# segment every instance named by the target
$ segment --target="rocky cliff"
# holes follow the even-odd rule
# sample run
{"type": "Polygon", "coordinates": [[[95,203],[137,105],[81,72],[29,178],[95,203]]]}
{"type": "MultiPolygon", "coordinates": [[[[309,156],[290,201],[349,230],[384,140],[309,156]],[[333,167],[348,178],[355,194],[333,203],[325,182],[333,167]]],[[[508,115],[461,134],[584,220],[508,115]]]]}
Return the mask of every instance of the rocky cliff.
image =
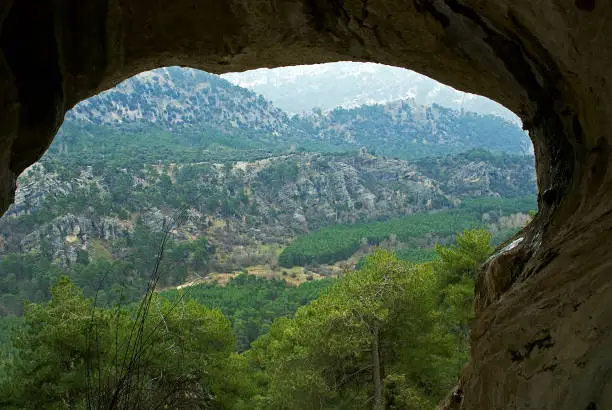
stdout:
{"type": "Polygon", "coordinates": [[[54,259],[63,265],[75,263],[78,249],[90,252],[95,241],[109,242],[131,236],[138,216],[153,229],[160,230],[166,220],[186,209],[191,211],[188,220],[175,234],[182,240],[204,235],[230,250],[238,244],[286,243],[296,235],[333,224],[373,220],[456,206],[465,198],[498,197],[510,198],[533,195],[536,189],[534,168],[531,157],[501,157],[476,151],[471,154],[412,162],[375,156],[363,149],[357,154],[294,153],[259,160],[219,163],[211,162],[158,165],[144,164],[140,167],[127,169],[108,167],[96,169],[86,165],[79,169],[62,167],[52,156],[27,170],[20,178],[16,201],[0,221],[0,230],[3,234],[3,253],[40,251],[44,241],[54,259]],[[244,241],[226,237],[220,226],[231,225],[237,236],[244,236],[244,241]]]}

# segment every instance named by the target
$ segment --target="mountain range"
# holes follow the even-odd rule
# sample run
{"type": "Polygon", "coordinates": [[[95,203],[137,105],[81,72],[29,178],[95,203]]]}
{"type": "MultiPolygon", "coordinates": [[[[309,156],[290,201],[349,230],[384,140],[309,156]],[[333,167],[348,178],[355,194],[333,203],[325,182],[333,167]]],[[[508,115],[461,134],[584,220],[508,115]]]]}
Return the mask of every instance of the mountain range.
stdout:
{"type": "Polygon", "coordinates": [[[460,91],[413,71],[401,68],[372,63],[344,62],[284,67],[270,69],[264,68],[237,73],[228,73],[221,76],[231,82],[260,94],[288,113],[307,113],[317,108],[329,112],[337,107],[354,108],[363,105],[383,104],[399,100],[412,99],[418,104],[429,106],[435,104],[448,108],[500,116],[514,123],[520,124],[520,119],[504,106],[484,97],[460,91]]]}
{"type": "Polygon", "coordinates": [[[427,106],[419,105],[413,99],[351,108],[339,108],[324,112],[319,110],[306,114],[290,116],[260,95],[234,85],[218,76],[191,69],[170,67],[143,73],[123,82],[116,87],[79,104],[67,114],[65,124],[60,133],[90,135],[92,147],[110,143],[109,133],[138,136],[147,135],[147,141],[153,142],[152,133],[161,133],[193,148],[203,148],[213,144],[241,148],[283,151],[293,149],[328,151],[355,149],[365,146],[382,154],[403,158],[413,158],[441,154],[452,154],[475,148],[485,148],[491,151],[513,154],[527,154],[532,150],[529,138],[518,126],[497,116],[448,109],[438,105],[427,106]],[[107,137],[102,142],[99,134],[103,134],[107,137]]]}

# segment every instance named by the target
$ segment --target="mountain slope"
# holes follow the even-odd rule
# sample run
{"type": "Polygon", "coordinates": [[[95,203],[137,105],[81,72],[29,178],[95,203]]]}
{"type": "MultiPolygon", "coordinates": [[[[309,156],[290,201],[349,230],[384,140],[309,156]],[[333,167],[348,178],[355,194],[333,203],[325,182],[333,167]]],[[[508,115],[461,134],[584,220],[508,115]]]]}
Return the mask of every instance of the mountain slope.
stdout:
{"type": "Polygon", "coordinates": [[[279,132],[287,127],[287,115],[260,96],[244,88],[235,86],[215,75],[194,69],[175,67],[168,67],[141,73],[119,84],[113,88],[78,104],[66,116],[67,120],[89,124],[119,126],[125,127],[135,123],[153,125],[172,130],[204,125],[227,131],[243,130],[269,132],[279,132]]]}
{"type": "Polygon", "coordinates": [[[528,136],[517,126],[492,115],[480,115],[476,113],[452,110],[436,105],[429,107],[418,105],[410,101],[399,101],[380,105],[363,106],[349,109],[338,108],[328,112],[316,111],[310,114],[293,118],[306,133],[333,144],[348,144],[373,148],[378,152],[402,158],[413,158],[459,152],[476,148],[482,148],[501,153],[520,154],[526,155],[532,152],[532,144],[528,136]]]}
{"type": "Polygon", "coordinates": [[[285,243],[296,235],[334,224],[374,220],[451,207],[468,198],[516,198],[536,194],[534,162],[530,157],[496,156],[482,150],[433,160],[405,161],[374,156],[364,150],[356,154],[295,153],[258,160],[222,163],[208,162],[192,163],[148,164],[127,168],[116,167],[112,164],[93,167],[82,162],[67,163],[61,158],[48,156],[21,176],[15,203],[0,221],[0,230],[3,234],[0,253],[40,250],[40,235],[48,238],[54,257],[66,264],[74,263],[79,249],[90,251],[91,241],[111,241],[132,236],[138,218],[153,229],[160,229],[164,220],[184,209],[189,211],[189,222],[176,232],[183,239],[205,235],[228,250],[241,243],[285,243]],[[231,235],[218,225],[219,220],[231,227],[231,235]]]}
{"type": "MultiPolygon", "coordinates": [[[[528,137],[517,127],[497,117],[455,111],[436,106],[426,107],[405,101],[290,117],[267,101],[214,75],[174,67],[141,74],[75,107],[42,160],[19,177],[16,202],[0,221],[0,315],[22,313],[24,296],[33,301],[48,300],[50,286],[66,273],[89,295],[95,295],[102,305],[139,298],[146,286],[165,226],[172,234],[164,254],[162,288],[211,276],[222,280],[244,269],[262,276],[289,276],[294,284],[340,272],[342,266],[314,266],[319,257],[303,262],[310,265],[280,270],[279,257],[284,247],[302,237],[301,244],[309,244],[312,232],[334,232],[349,242],[327,262],[336,262],[345,257],[358,258],[353,252],[367,252],[369,246],[386,240],[385,227],[398,223],[405,228],[418,218],[426,235],[401,243],[393,242],[394,247],[425,252],[436,243],[453,240],[449,230],[485,225],[504,239],[525,222],[525,212],[535,207],[535,175],[532,156],[505,155],[523,152],[528,137]],[[462,208],[474,198],[480,203],[468,215],[462,208]],[[376,228],[376,238],[362,234],[372,226],[376,228]],[[486,147],[498,154],[478,150],[457,154],[478,147],[486,147]],[[500,209],[504,200],[511,205],[500,209]]],[[[314,234],[316,249],[328,249],[331,243],[314,234]]]]}
{"type": "Polygon", "coordinates": [[[438,106],[426,107],[407,101],[314,113],[289,118],[287,114],[262,97],[232,84],[218,76],[191,69],[169,67],[140,74],[99,95],[81,103],[68,113],[52,149],[65,153],[76,150],[88,155],[97,150],[113,155],[125,148],[142,154],[143,158],[192,162],[211,159],[220,152],[225,159],[230,151],[241,150],[252,158],[255,151],[259,157],[293,151],[333,152],[356,149],[366,146],[399,158],[411,158],[460,152],[471,148],[486,148],[493,151],[519,154],[528,152],[531,145],[526,135],[520,128],[497,117],[479,115],[446,109],[438,106]]]}
{"type": "MultiPolygon", "coordinates": [[[[245,269],[260,275],[289,273],[278,268],[280,250],[300,238],[318,238],[317,249],[329,249],[331,243],[316,232],[336,232],[333,227],[341,225],[339,251],[330,259],[299,260],[310,265],[291,271],[297,282],[338,273],[340,266],[317,266],[317,263],[335,262],[350,257],[356,250],[367,251],[370,236],[362,234],[372,226],[377,228],[373,244],[386,240],[385,228],[419,221],[418,237],[397,236],[403,244],[393,241],[392,245],[420,249],[451,241],[456,231],[485,224],[505,239],[525,223],[527,211],[535,208],[535,176],[532,157],[500,157],[482,152],[414,162],[374,156],[364,150],[356,154],[295,153],[251,161],[182,163],[145,163],[102,161],[91,165],[80,157],[68,163],[62,156],[48,155],[20,177],[16,202],[0,221],[0,316],[23,312],[22,296],[34,301],[46,300],[50,285],[66,273],[90,295],[96,294],[101,304],[116,302],[121,298],[138,299],[146,286],[164,229],[171,227],[171,237],[164,254],[161,286],[173,286],[205,277],[212,272],[220,278],[245,269]],[[479,204],[468,214],[462,211],[463,205],[475,201],[479,204]],[[507,210],[499,207],[504,203],[511,205],[507,210]],[[352,233],[350,237],[341,233],[348,229],[352,233]]],[[[296,256],[296,246],[292,246],[290,253],[296,256]]]]}

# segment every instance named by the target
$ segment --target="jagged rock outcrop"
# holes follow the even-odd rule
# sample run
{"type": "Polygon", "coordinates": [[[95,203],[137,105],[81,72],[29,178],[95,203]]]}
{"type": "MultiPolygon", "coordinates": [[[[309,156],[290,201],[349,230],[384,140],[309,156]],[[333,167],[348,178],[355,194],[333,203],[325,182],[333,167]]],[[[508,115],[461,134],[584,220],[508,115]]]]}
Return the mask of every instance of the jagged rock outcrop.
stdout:
{"type": "Polygon", "coordinates": [[[78,249],[87,250],[90,240],[103,239],[107,241],[129,236],[131,232],[131,226],[127,223],[114,218],[106,217],[96,220],[70,214],[67,214],[56,218],[25,236],[19,243],[20,251],[25,253],[33,251],[37,253],[48,252],[53,260],[58,260],[62,266],[68,265],[76,262],[78,249]]]}
{"type": "MultiPolygon", "coordinates": [[[[265,236],[266,242],[285,243],[297,235],[333,224],[382,219],[454,206],[466,199],[487,197],[522,198],[536,193],[535,172],[531,157],[494,156],[487,152],[488,160],[470,161],[467,153],[436,160],[407,161],[370,155],[365,148],[358,154],[293,153],[257,160],[223,164],[202,162],[152,166],[146,163],[129,169],[110,166],[99,169],[83,164],[59,168],[62,161],[49,155],[20,175],[14,203],[0,221],[0,235],[3,239],[0,253],[41,251],[41,236],[48,238],[50,257],[64,263],[72,262],[78,249],[90,251],[94,240],[108,242],[131,235],[138,219],[150,230],[160,232],[176,223],[178,227],[172,229],[175,239],[186,240],[205,235],[216,241],[218,233],[209,227],[224,220],[247,237],[265,236]],[[502,169],[495,165],[505,160],[502,169]],[[504,177],[493,183],[499,173],[504,177]],[[169,196],[176,201],[163,202],[169,196]]],[[[497,227],[525,225],[526,221],[503,221],[511,215],[494,218],[497,227]]],[[[107,161],[118,161],[110,154],[107,161]]],[[[233,244],[226,243],[230,250],[233,244]]]]}
{"type": "Polygon", "coordinates": [[[219,73],[259,67],[342,60],[366,60],[408,67],[464,90],[485,95],[506,105],[521,117],[534,142],[540,193],[540,214],[522,234],[517,258],[493,259],[499,266],[482,274],[493,281],[492,272],[504,272],[512,277],[504,293],[488,298],[489,286],[478,286],[478,298],[489,301],[479,309],[472,333],[472,360],[452,401],[455,407],[467,409],[603,409],[612,407],[612,388],[608,373],[612,359],[609,348],[612,329],[610,232],[612,228],[611,182],[612,104],[611,95],[612,5],[601,0],[549,1],[516,0],[308,1],[223,1],[177,0],[157,3],[143,0],[109,1],[4,0],[0,4],[0,209],[6,210],[13,198],[16,176],[43,153],[56,132],[66,110],[79,101],[141,71],[163,65],[183,64],[219,73]]]}
{"type": "Polygon", "coordinates": [[[527,187],[533,186],[534,182],[525,171],[533,166],[529,157],[496,157],[485,151],[479,150],[474,150],[457,155],[443,157],[433,160],[421,160],[417,161],[418,168],[428,177],[440,181],[440,187],[442,191],[450,195],[493,196],[512,197],[527,187]]]}

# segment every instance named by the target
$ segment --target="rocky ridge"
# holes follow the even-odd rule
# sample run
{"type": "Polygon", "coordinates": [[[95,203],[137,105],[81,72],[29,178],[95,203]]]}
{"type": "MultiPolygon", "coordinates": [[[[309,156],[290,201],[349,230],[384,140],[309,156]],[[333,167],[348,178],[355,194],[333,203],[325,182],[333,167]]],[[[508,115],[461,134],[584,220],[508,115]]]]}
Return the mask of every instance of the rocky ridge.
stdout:
{"type": "Polygon", "coordinates": [[[455,206],[465,198],[486,197],[517,197],[533,194],[536,188],[532,161],[518,157],[501,164],[496,156],[484,157],[474,154],[475,160],[466,155],[427,161],[406,161],[375,156],[363,149],[357,154],[294,153],[253,161],[145,166],[141,170],[109,169],[98,172],[87,166],[78,171],[59,168],[52,161],[44,161],[32,167],[21,176],[16,201],[0,221],[4,252],[28,252],[41,249],[41,237],[51,245],[53,257],[63,264],[74,263],[78,249],[91,250],[92,241],[108,242],[132,236],[136,218],[140,217],[150,229],[161,230],[163,224],[183,209],[188,210],[189,216],[176,232],[177,239],[188,240],[204,235],[230,249],[238,243],[285,243],[296,235],[333,224],[372,220],[455,206]],[[112,191],[121,195],[123,202],[109,202],[112,191]],[[115,178],[123,178],[128,185],[122,187],[114,185],[115,178]],[[227,229],[233,230],[234,237],[226,238],[227,229]],[[450,162],[454,168],[451,174],[446,167],[450,162]]]}

